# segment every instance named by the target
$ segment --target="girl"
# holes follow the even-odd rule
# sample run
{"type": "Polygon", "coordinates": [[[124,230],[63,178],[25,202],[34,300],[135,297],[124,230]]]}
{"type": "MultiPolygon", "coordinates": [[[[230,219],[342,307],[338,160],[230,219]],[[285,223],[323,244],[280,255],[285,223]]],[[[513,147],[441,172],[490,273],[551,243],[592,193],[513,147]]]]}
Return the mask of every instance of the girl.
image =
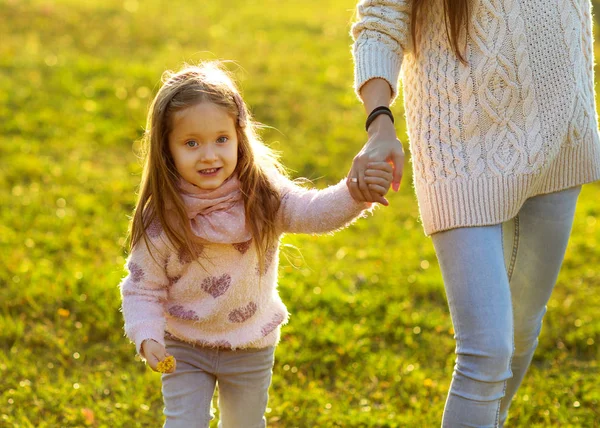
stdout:
{"type": "Polygon", "coordinates": [[[539,0],[365,0],[358,3],[358,20],[353,27],[356,89],[371,117],[368,141],[353,163],[349,184],[356,200],[375,201],[379,197],[368,189],[366,165],[371,162],[389,160],[395,164],[393,186],[397,190],[402,170],[402,147],[396,136],[388,107],[398,92],[397,79],[402,69],[405,106],[414,171],[414,182],[425,232],[431,235],[443,276],[457,343],[457,359],[443,417],[444,427],[496,427],[505,424],[511,400],[522,381],[536,347],[547,302],[557,278],[568,241],[580,187],[586,183],[600,179],[600,144],[595,106],[591,8],[590,0],[557,1],[539,0]]]}
{"type": "MultiPolygon", "coordinates": [[[[288,313],[276,290],[279,240],[282,233],[326,233],[345,227],[371,204],[354,201],[343,181],[322,191],[303,189],[286,179],[275,156],[259,139],[247,108],[233,82],[218,63],[210,62],[167,75],[150,108],[145,139],[147,150],[139,198],[130,227],[131,254],[126,263],[130,274],[121,282],[122,306],[126,333],[153,370],[163,370],[162,385],[167,427],[208,427],[215,384],[219,384],[220,427],[263,427],[273,363],[274,347],[279,340],[280,328],[288,319],[288,313]],[[175,358],[174,368],[164,363],[175,358]]],[[[387,193],[391,179],[391,165],[384,162],[372,165],[370,189],[382,197],[387,193]]]]}

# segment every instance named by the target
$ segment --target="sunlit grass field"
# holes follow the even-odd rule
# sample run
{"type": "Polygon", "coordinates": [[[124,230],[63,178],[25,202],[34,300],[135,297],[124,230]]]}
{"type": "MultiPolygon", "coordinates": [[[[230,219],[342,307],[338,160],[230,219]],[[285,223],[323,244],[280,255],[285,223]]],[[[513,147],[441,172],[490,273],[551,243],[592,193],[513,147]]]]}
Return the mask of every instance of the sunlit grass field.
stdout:
{"type": "MultiPolygon", "coordinates": [[[[142,168],[136,155],[147,108],[164,70],[204,59],[228,59],[257,120],[270,126],[262,136],[279,151],[294,177],[309,177],[319,188],[341,180],[365,140],[363,111],[353,92],[349,29],[355,3],[351,0],[289,1],[83,1],[0,0],[0,427],[157,427],[163,425],[159,376],[144,366],[123,334],[118,283],[124,274],[125,234],[142,168]]],[[[292,314],[278,349],[267,417],[270,427],[438,427],[454,361],[453,333],[440,274],[431,243],[422,233],[407,160],[402,190],[390,196],[391,205],[333,237],[289,236],[280,271],[280,291],[292,314]]],[[[513,405],[509,427],[600,427],[600,246],[600,184],[584,187],[565,264],[552,298],[533,365],[513,405]]],[[[398,117],[403,116],[401,102],[393,108],[398,117]]],[[[406,141],[404,124],[398,124],[399,134],[406,141]]]]}

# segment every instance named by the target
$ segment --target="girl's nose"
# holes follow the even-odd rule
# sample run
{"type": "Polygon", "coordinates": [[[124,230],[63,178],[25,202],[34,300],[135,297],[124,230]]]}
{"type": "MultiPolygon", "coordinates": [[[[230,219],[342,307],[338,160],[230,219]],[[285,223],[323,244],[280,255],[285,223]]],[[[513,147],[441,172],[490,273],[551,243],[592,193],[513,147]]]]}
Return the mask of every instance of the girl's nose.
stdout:
{"type": "Polygon", "coordinates": [[[212,148],[209,144],[204,149],[201,154],[201,160],[204,162],[212,162],[216,160],[217,159],[216,152],[213,147],[212,148]]]}

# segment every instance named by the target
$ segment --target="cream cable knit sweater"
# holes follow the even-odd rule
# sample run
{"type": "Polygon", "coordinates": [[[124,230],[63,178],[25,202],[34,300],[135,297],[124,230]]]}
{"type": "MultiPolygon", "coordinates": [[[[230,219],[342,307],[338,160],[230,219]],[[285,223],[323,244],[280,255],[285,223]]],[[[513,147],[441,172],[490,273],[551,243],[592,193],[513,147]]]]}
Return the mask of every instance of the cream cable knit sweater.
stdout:
{"type": "Polygon", "coordinates": [[[535,195],[553,192],[600,179],[600,147],[594,97],[591,4],[589,0],[473,0],[471,22],[466,47],[467,65],[462,64],[453,53],[444,30],[443,1],[430,1],[424,12],[424,22],[418,48],[419,55],[415,57],[410,34],[410,0],[362,0],[358,6],[358,20],[353,26],[356,91],[370,79],[380,77],[388,80],[396,96],[398,77],[401,69],[415,186],[425,233],[429,234],[457,227],[498,224],[515,216],[526,199],[535,195]]]}
{"type": "MultiPolygon", "coordinates": [[[[275,345],[279,339],[280,326],[287,321],[288,313],[277,292],[277,275],[279,243],[266,255],[265,271],[260,275],[256,250],[251,241],[232,244],[209,244],[202,246],[201,266],[171,249],[160,226],[153,224],[147,232],[156,249],[151,256],[144,242],[136,246],[127,261],[129,273],[121,282],[122,308],[125,324],[125,333],[136,346],[138,353],[143,339],[152,339],[164,345],[164,338],[170,336],[202,346],[232,348],[259,348],[275,345]]],[[[370,204],[354,202],[344,181],[323,190],[305,189],[280,176],[276,184],[282,197],[281,205],[277,218],[277,230],[281,233],[327,233],[345,227],[360,215],[370,204]]]]}

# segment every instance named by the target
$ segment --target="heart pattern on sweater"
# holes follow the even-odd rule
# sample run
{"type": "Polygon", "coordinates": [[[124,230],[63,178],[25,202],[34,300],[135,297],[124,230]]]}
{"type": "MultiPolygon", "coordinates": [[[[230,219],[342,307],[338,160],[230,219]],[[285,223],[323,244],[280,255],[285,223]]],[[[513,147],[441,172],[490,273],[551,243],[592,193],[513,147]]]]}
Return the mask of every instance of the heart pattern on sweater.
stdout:
{"type": "Polygon", "coordinates": [[[275,257],[276,253],[276,246],[273,246],[269,248],[265,254],[264,263],[264,267],[261,273],[260,264],[257,264],[256,269],[256,273],[259,275],[266,275],[275,257]]]}
{"type": "Polygon", "coordinates": [[[267,252],[265,255],[265,273],[269,268],[274,259],[276,252],[276,247],[272,246],[267,252]]]}
{"type": "Polygon", "coordinates": [[[229,314],[228,319],[233,323],[242,323],[249,319],[256,313],[257,309],[257,304],[251,301],[248,305],[236,309],[229,314]]]}
{"type": "Polygon", "coordinates": [[[169,281],[168,287],[172,287],[181,277],[182,276],[177,276],[173,277],[168,277],[168,281],[169,281]]]}
{"type": "Polygon", "coordinates": [[[198,314],[192,310],[187,310],[181,305],[170,307],[168,311],[171,316],[184,320],[196,321],[200,320],[198,314]]]}
{"type": "Polygon", "coordinates": [[[224,294],[229,288],[231,284],[231,278],[229,274],[224,274],[218,278],[216,277],[205,278],[202,283],[201,287],[204,291],[208,293],[214,298],[216,298],[224,294]]]}
{"type": "Polygon", "coordinates": [[[158,237],[161,233],[162,232],[162,228],[160,220],[157,218],[155,218],[146,230],[149,237],[154,238],[158,237]]]}
{"type": "MultiPolygon", "coordinates": [[[[186,251],[183,247],[179,251],[178,256],[179,262],[181,265],[185,265],[195,260],[189,253],[190,252],[186,251]]],[[[204,248],[205,247],[201,244],[194,244],[194,251],[195,251],[197,256],[198,256],[203,252],[204,248]]]]}
{"type": "Polygon", "coordinates": [[[134,262],[130,262],[128,266],[129,272],[130,272],[131,280],[135,283],[137,283],[141,281],[144,277],[144,272],[140,266],[136,263],[134,262]]]}
{"type": "Polygon", "coordinates": [[[232,244],[234,248],[242,254],[245,254],[248,250],[250,247],[252,243],[252,239],[249,240],[245,242],[237,243],[232,244]]]}
{"type": "Polygon", "coordinates": [[[263,326],[261,329],[262,336],[265,337],[272,332],[284,321],[284,317],[282,313],[278,313],[273,316],[272,321],[263,326]]]}

